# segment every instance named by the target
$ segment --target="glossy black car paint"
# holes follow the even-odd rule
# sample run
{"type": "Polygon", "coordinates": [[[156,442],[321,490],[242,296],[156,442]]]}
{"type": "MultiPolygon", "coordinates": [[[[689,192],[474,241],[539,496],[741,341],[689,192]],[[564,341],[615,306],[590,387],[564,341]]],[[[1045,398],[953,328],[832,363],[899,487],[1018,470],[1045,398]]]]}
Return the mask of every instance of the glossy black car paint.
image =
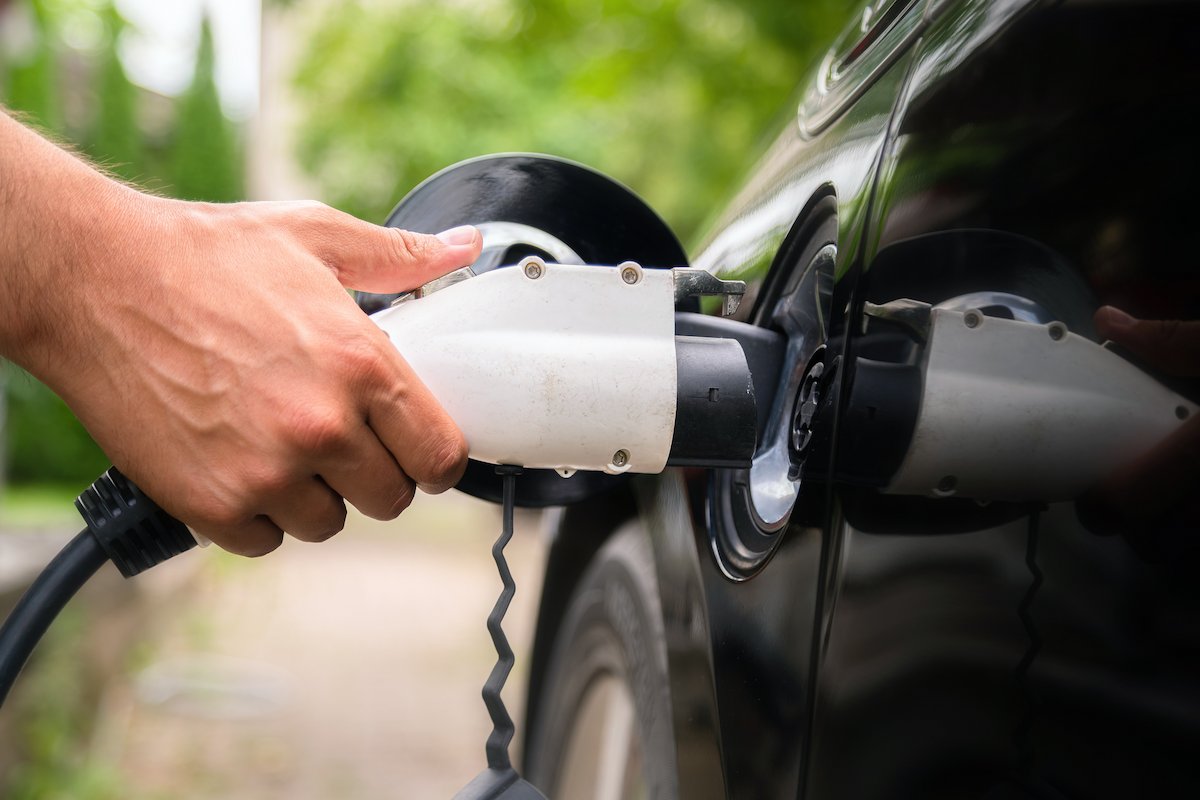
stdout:
{"type": "MultiPolygon", "coordinates": [[[[653,544],[664,623],[681,798],[1200,797],[1200,580],[1189,528],[1135,541],[1088,532],[1069,503],[1041,509],[974,510],[934,500],[892,501],[844,486],[806,486],[770,560],[748,580],[730,581],[711,551],[725,490],[718,477],[695,470],[636,480],[630,497],[566,509],[557,521],[531,670],[530,718],[536,718],[538,683],[560,609],[591,554],[618,524],[636,516],[653,544]]],[[[763,319],[773,283],[804,265],[791,262],[816,213],[833,213],[838,270],[828,334],[848,359],[862,346],[856,325],[863,302],[912,297],[934,302],[976,290],[1002,290],[1028,296],[1086,335],[1093,309],[1108,302],[1145,318],[1196,319],[1200,312],[1193,226],[1198,172],[1191,121],[1200,107],[1195,39],[1200,17],[1195,5],[1103,2],[960,2],[909,2],[850,64],[804,84],[800,118],[780,132],[692,262],[751,285],[742,318],[763,319]]],[[[834,66],[862,35],[854,27],[834,46],[834,66]]]]}

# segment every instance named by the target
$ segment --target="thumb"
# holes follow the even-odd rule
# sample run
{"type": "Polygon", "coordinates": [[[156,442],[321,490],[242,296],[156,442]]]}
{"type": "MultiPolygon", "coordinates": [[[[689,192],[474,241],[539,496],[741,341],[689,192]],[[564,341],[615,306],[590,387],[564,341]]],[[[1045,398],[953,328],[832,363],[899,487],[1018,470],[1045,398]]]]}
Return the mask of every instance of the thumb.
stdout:
{"type": "Polygon", "coordinates": [[[1146,363],[1168,374],[1180,376],[1200,376],[1200,322],[1185,322],[1177,320],[1140,320],[1112,306],[1103,306],[1095,313],[1094,323],[1099,334],[1121,346],[1146,363]]]}
{"type": "Polygon", "coordinates": [[[460,226],[435,235],[424,234],[362,223],[366,229],[354,245],[341,253],[336,267],[339,281],[348,288],[380,293],[388,293],[412,289],[454,270],[471,264],[477,260],[482,248],[482,234],[473,226],[460,226]]]}

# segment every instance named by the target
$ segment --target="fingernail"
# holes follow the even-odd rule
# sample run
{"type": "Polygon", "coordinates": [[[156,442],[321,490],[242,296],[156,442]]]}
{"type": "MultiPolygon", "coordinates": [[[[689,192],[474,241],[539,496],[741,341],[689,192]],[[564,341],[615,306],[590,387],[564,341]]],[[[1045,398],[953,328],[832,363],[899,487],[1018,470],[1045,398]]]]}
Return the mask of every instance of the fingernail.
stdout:
{"type": "Polygon", "coordinates": [[[453,228],[436,234],[436,237],[443,243],[449,246],[459,246],[472,244],[479,234],[475,227],[468,225],[453,228]]]}
{"type": "Polygon", "coordinates": [[[1104,306],[1101,310],[1106,324],[1112,327],[1125,329],[1133,327],[1136,324],[1137,320],[1125,312],[1113,306],[1104,306]]]}

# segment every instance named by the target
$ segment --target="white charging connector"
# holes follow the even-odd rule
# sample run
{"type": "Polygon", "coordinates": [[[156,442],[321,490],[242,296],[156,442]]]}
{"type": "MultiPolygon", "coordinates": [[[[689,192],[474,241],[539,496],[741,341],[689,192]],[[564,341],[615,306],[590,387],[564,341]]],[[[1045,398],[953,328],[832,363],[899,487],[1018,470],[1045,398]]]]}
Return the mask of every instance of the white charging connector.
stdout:
{"type": "Polygon", "coordinates": [[[679,463],[746,461],[754,454],[754,394],[745,358],[736,342],[721,340],[700,359],[694,358],[694,342],[676,341],[675,301],[691,294],[725,294],[727,308],[734,308],[745,285],[719,280],[705,271],[686,268],[646,269],[630,261],[611,267],[550,264],[531,256],[517,265],[472,276],[468,270],[448,276],[372,316],[465,434],[471,458],[477,461],[556,470],[565,477],[577,470],[654,473],[664,470],[673,451],[688,451],[676,438],[683,432],[693,447],[714,417],[737,434],[725,436],[712,453],[689,451],[679,463]],[[698,372],[704,386],[693,385],[698,372]]]}

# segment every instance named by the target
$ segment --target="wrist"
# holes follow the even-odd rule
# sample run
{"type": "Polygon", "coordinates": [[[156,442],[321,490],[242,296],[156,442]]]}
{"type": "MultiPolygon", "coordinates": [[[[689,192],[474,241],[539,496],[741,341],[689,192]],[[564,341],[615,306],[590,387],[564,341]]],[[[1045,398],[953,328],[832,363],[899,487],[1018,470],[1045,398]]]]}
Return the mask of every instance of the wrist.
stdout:
{"type": "Polygon", "coordinates": [[[105,315],[120,294],[128,291],[130,256],[164,216],[154,206],[167,202],[143,194],[108,178],[80,163],[82,170],[58,190],[58,197],[32,198],[29,204],[30,217],[19,254],[19,302],[3,332],[2,351],[57,390],[60,377],[79,370],[93,344],[91,322],[105,315]]]}

